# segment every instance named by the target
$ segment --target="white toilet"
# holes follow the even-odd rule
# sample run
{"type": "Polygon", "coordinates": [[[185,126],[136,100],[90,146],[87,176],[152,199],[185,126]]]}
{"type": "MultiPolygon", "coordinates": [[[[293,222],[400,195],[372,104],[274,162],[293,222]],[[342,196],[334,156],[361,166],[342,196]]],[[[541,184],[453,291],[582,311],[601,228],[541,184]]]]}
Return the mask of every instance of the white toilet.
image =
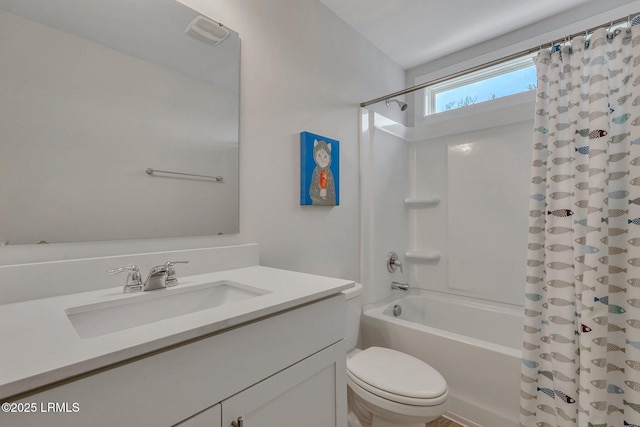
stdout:
{"type": "Polygon", "coordinates": [[[424,427],[426,423],[439,417],[445,412],[448,395],[448,388],[445,380],[440,373],[426,363],[410,355],[390,349],[378,347],[371,347],[364,350],[356,349],[358,337],[362,299],[362,285],[357,283],[355,287],[344,291],[347,301],[347,327],[346,342],[348,351],[347,360],[348,407],[349,411],[348,422],[349,427],[424,427]]]}

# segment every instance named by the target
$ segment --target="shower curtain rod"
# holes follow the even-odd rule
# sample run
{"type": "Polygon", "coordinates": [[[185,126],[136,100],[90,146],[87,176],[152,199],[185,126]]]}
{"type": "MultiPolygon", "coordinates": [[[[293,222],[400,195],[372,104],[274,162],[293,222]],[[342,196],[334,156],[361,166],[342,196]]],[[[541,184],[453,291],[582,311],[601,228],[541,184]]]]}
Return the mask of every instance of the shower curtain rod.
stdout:
{"type": "Polygon", "coordinates": [[[565,42],[579,36],[589,34],[601,28],[610,27],[625,22],[631,22],[631,14],[626,17],[612,21],[607,24],[602,24],[574,34],[532,48],[517,52],[513,54],[457,72],[414,86],[368,101],[360,103],[360,107],[365,107],[391,98],[409,93],[452,79],[499,64],[542,50],[544,48],[550,48],[557,44],[565,42]]]}

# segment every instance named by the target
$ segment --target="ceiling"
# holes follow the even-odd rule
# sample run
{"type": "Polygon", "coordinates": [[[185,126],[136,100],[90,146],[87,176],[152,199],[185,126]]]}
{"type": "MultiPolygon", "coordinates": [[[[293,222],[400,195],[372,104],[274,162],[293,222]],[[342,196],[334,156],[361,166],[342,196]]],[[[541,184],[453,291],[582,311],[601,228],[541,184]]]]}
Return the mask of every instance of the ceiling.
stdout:
{"type": "Polygon", "coordinates": [[[414,67],[545,19],[562,12],[581,6],[595,0],[319,0],[404,69],[409,69],[414,67]]]}

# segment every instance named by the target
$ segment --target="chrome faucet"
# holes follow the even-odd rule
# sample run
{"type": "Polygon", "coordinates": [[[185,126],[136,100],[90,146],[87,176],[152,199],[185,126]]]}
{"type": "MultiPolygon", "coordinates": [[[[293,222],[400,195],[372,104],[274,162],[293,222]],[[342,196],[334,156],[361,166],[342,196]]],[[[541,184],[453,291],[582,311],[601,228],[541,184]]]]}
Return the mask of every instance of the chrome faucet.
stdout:
{"type": "Polygon", "coordinates": [[[144,284],[144,291],[154,290],[169,287],[176,286],[178,283],[175,270],[174,265],[178,263],[188,263],[188,261],[169,261],[164,264],[158,265],[150,269],[148,276],[144,284]]]}
{"type": "Polygon", "coordinates": [[[406,292],[409,290],[409,286],[408,283],[402,283],[394,281],[392,281],[391,288],[394,290],[400,290],[404,292],[406,292]]]}
{"type": "Polygon", "coordinates": [[[135,265],[107,270],[108,274],[114,274],[124,272],[129,272],[126,283],[123,290],[124,293],[130,293],[144,291],[148,291],[176,286],[178,282],[174,265],[178,263],[187,263],[190,261],[170,261],[154,267],[150,269],[147,279],[143,283],[139,268],[135,265]]]}
{"type": "Polygon", "coordinates": [[[144,291],[148,291],[158,289],[165,288],[166,284],[167,268],[165,264],[161,264],[163,265],[158,265],[151,268],[147,277],[144,283],[144,291]]]}

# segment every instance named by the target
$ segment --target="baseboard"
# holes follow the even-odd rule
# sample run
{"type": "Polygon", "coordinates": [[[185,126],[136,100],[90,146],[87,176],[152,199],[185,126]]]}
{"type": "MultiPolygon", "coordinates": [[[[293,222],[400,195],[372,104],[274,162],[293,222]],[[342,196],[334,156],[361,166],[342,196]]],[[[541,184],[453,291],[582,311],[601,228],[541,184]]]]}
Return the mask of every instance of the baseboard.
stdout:
{"type": "Polygon", "coordinates": [[[446,412],[446,413],[442,415],[442,417],[454,422],[458,424],[462,427],[484,427],[479,424],[473,422],[465,418],[451,412],[446,412]]]}

